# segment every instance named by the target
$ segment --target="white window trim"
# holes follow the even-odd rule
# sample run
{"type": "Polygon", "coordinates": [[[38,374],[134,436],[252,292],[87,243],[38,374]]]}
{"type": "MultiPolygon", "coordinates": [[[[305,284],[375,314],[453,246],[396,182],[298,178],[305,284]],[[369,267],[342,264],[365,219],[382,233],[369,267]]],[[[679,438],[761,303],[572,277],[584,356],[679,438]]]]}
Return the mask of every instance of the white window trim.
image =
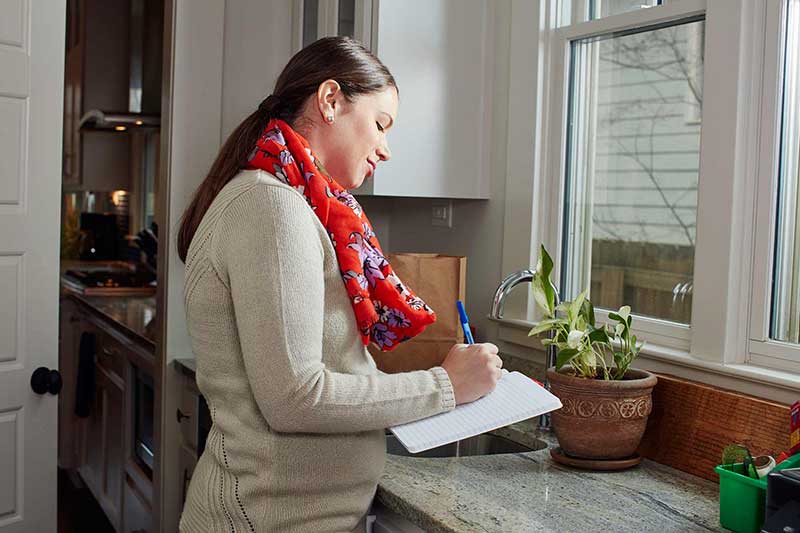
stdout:
{"type": "Polygon", "coordinates": [[[753,280],[751,294],[750,335],[747,362],[800,374],[800,357],[797,345],[775,341],[769,338],[771,301],[771,289],[773,280],[775,228],[777,217],[777,185],[780,154],[780,122],[782,114],[783,90],[783,78],[781,68],[783,61],[781,53],[783,41],[786,2],[769,2],[764,23],[765,29],[765,39],[764,43],[765,57],[774,59],[764,66],[761,115],[758,161],[755,171],[757,175],[755,224],[756,232],[753,247],[753,280]]]}
{"type": "MultiPolygon", "coordinates": [[[[551,140],[550,149],[545,158],[547,171],[544,175],[551,177],[545,185],[547,189],[545,207],[548,211],[544,220],[552,221],[544,230],[547,234],[544,243],[554,258],[554,271],[561,272],[563,220],[562,210],[566,179],[555,180],[555,176],[566,176],[566,140],[568,113],[568,78],[571,41],[610,33],[681,20],[704,14],[706,9],[706,0],[683,0],[653,9],[643,9],[552,30],[551,56],[550,63],[551,95],[547,138],[551,140]]],[[[672,348],[689,350],[691,338],[688,326],[651,318],[637,317],[636,324],[637,335],[646,337],[652,342],[656,341],[672,348]]],[[[603,317],[608,313],[597,313],[603,317]]]]}
{"type": "MultiPolygon", "coordinates": [[[[762,302],[769,297],[765,277],[771,269],[761,261],[728,261],[721,267],[700,269],[696,265],[713,265],[717,257],[771,257],[770,239],[761,237],[773,218],[761,205],[775,200],[763,194],[764,176],[775,176],[769,166],[776,164],[775,129],[770,122],[780,110],[774,88],[780,74],[778,58],[764,66],[763,57],[775,57],[778,46],[775,9],[784,2],[755,3],[748,0],[672,0],[667,4],[554,30],[560,12],[555,0],[512,0],[508,140],[503,258],[501,270],[505,273],[535,265],[540,241],[551,251],[558,272],[560,257],[560,233],[563,179],[555,180],[548,177],[563,176],[566,92],[563,88],[567,50],[564,39],[684,18],[706,12],[704,94],[709,95],[704,101],[698,206],[696,264],[691,328],[637,317],[641,336],[649,341],[641,358],[671,364],[679,376],[682,369],[693,367],[693,371],[757,383],[772,383],[781,387],[800,387],[800,373],[784,364],[763,368],[771,357],[797,347],[753,337],[750,316],[751,302],[762,302]]],[[[533,325],[533,303],[527,285],[506,304],[507,316],[524,317],[500,321],[498,340],[520,344],[519,336],[508,331],[533,325]]],[[[764,321],[764,317],[753,312],[753,321],[764,321]]]]}

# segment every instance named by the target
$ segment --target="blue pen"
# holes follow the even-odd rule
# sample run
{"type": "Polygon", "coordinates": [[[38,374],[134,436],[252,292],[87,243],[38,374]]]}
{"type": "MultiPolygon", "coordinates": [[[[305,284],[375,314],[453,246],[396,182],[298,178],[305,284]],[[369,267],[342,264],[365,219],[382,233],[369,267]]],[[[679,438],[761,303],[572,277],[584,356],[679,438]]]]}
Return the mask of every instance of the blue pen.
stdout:
{"type": "Polygon", "coordinates": [[[457,307],[460,318],[461,324],[467,344],[474,344],[474,342],[468,321],[467,315],[463,304],[459,299],[457,302],[457,307]]]}

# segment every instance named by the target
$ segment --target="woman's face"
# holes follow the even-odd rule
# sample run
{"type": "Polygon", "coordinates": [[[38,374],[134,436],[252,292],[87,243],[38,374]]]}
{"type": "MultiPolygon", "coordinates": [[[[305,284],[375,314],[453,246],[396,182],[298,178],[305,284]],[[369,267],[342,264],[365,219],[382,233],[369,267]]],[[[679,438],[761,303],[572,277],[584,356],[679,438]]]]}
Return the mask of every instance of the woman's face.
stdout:
{"type": "Polygon", "coordinates": [[[345,189],[353,189],[359,187],[365,179],[373,175],[379,162],[389,160],[391,156],[386,137],[387,132],[392,126],[397,115],[398,95],[395,87],[388,87],[382,91],[358,96],[348,103],[335,81],[329,80],[322,84],[315,98],[311,98],[305,114],[315,125],[305,134],[313,151],[333,178],[345,189]],[[334,116],[331,123],[325,119],[330,115],[334,116]]]}

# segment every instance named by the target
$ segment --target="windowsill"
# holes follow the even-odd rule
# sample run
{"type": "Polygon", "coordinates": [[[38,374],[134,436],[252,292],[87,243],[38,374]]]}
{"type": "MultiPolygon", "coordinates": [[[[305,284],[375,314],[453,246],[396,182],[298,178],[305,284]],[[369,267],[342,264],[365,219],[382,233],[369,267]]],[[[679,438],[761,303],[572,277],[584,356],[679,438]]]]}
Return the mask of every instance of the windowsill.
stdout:
{"type": "MultiPolygon", "coordinates": [[[[800,388],[800,375],[772,369],[745,364],[725,364],[703,360],[691,356],[685,351],[657,346],[645,345],[638,359],[644,363],[639,365],[646,369],[658,372],[671,374],[767,398],[785,403],[797,400],[800,388]]],[[[533,350],[542,351],[543,347],[537,338],[527,337],[527,332],[533,327],[533,323],[519,319],[496,319],[488,318],[499,325],[498,336],[500,340],[533,350]]]]}

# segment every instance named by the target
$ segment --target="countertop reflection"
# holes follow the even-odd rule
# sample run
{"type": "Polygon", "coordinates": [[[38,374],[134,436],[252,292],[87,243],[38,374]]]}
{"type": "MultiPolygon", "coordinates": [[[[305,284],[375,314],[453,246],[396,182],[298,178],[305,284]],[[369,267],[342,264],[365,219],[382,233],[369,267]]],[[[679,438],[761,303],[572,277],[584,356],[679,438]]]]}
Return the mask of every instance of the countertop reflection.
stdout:
{"type": "Polygon", "coordinates": [[[157,324],[156,301],[155,296],[88,296],[77,294],[73,292],[67,292],[71,297],[107,319],[119,325],[123,330],[155,348],[157,324]]]}

